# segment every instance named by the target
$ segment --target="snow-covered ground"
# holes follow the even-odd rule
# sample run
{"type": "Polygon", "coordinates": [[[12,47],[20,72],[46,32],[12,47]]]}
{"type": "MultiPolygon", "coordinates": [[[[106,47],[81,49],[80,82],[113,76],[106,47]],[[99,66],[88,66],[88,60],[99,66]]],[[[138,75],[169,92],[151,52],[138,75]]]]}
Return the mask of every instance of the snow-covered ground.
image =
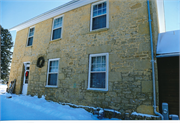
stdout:
{"type": "MultiPolygon", "coordinates": [[[[20,95],[10,94],[5,92],[7,86],[2,84],[0,84],[0,107],[1,105],[0,119],[1,121],[14,120],[98,120],[98,118],[94,115],[93,114],[86,111],[85,109],[81,108],[73,108],[67,105],[62,105],[58,103],[50,101],[50,102],[44,99],[44,97],[40,98],[39,98],[36,96],[33,97],[29,96],[20,95]],[[6,98],[10,96],[12,96],[12,98],[6,98]]],[[[110,120],[106,118],[105,118],[102,120],[110,120]]],[[[113,118],[113,120],[119,120],[114,118],[113,118]]]]}
{"type": "Polygon", "coordinates": [[[0,94],[7,92],[6,91],[7,85],[5,84],[0,84],[0,94]]]}

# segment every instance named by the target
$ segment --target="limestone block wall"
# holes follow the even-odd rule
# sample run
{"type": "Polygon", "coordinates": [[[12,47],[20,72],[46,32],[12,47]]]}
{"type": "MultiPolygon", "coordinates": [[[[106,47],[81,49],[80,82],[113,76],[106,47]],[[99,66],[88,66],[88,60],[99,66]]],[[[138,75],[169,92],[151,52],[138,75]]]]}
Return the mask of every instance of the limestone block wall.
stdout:
{"type": "MultiPolygon", "coordinates": [[[[51,42],[51,33],[53,18],[44,21],[33,25],[35,28],[33,43],[31,47],[26,47],[26,45],[29,28],[24,29],[17,32],[16,40],[10,74],[10,81],[17,79],[16,90],[15,89],[16,94],[20,94],[22,92],[23,72],[23,62],[30,61],[30,73],[28,87],[28,94],[41,96],[45,95],[46,99],[61,102],[68,102],[80,105],[92,106],[106,108],[112,108],[121,112],[129,112],[136,111],[140,113],[153,114],[153,110],[152,79],[150,43],[148,20],[147,4],[145,0],[109,0],[109,28],[96,31],[90,32],[90,20],[91,4],[63,13],[64,17],[62,38],[51,42]],[[109,53],[109,71],[108,92],[87,90],[88,80],[88,75],[89,55],[98,53],[109,53]],[[48,59],[60,58],[59,64],[58,87],[54,88],[46,87],[47,75],[48,59]],[[37,59],[42,55],[45,59],[45,66],[39,69],[36,65],[37,59]]],[[[156,13],[156,9],[151,13],[153,14],[152,23],[157,22],[156,13]]],[[[157,28],[155,24],[153,29],[157,28]]],[[[156,39],[157,35],[152,38],[156,39]]]]}

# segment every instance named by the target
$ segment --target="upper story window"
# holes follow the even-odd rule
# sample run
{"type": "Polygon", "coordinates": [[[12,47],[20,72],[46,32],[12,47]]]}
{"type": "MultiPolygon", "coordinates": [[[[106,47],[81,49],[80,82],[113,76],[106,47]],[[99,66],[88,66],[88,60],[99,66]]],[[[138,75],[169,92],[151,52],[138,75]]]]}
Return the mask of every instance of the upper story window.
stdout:
{"type": "Polygon", "coordinates": [[[31,27],[29,30],[28,38],[27,45],[28,46],[32,46],[33,42],[33,39],[35,27],[31,27]]]}
{"type": "Polygon", "coordinates": [[[52,30],[52,33],[51,40],[55,40],[56,39],[62,38],[62,32],[63,20],[63,16],[55,18],[54,18],[52,30]]]}
{"type": "Polygon", "coordinates": [[[55,59],[49,59],[48,65],[47,80],[47,86],[52,86],[57,87],[58,76],[59,66],[59,58],[55,59]]]}
{"type": "Polygon", "coordinates": [[[109,7],[108,2],[109,1],[106,0],[102,1],[92,4],[91,9],[91,24],[90,31],[104,28],[108,28],[109,21],[108,17],[109,19],[109,13],[108,15],[109,11],[108,13],[109,9],[108,11],[109,7]]]}
{"type": "Polygon", "coordinates": [[[89,58],[89,68],[88,85],[88,90],[98,90],[107,91],[108,89],[108,69],[109,59],[108,61],[109,57],[109,53],[103,53],[99,54],[91,54],[89,58]]]}

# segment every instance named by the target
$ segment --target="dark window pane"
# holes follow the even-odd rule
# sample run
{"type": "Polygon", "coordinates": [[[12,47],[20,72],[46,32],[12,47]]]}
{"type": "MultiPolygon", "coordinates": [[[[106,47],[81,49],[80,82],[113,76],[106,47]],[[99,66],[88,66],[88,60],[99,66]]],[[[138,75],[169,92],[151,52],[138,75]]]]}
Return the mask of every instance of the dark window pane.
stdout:
{"type": "Polygon", "coordinates": [[[98,14],[96,10],[94,13],[93,11],[93,17],[97,16],[98,14]]]}
{"type": "Polygon", "coordinates": [[[61,38],[61,28],[53,30],[53,35],[52,40],[54,40],[60,38],[61,38]]]}
{"type": "Polygon", "coordinates": [[[101,63],[101,56],[98,56],[97,59],[97,63],[101,63]]]}
{"type": "Polygon", "coordinates": [[[102,7],[102,4],[98,4],[98,9],[102,9],[103,5],[102,7]]]}
{"type": "Polygon", "coordinates": [[[98,10],[98,15],[100,15],[104,12],[102,10],[98,10]]]}
{"type": "Polygon", "coordinates": [[[106,8],[106,2],[103,3],[103,8],[106,8]]]}
{"type": "Polygon", "coordinates": [[[103,9],[103,14],[106,14],[106,9],[103,9]]]}
{"type": "Polygon", "coordinates": [[[49,74],[48,83],[48,85],[57,85],[57,74],[49,74]]]}
{"type": "Polygon", "coordinates": [[[97,57],[92,57],[92,63],[97,63],[97,57]]]}
{"type": "Polygon", "coordinates": [[[91,73],[91,77],[90,86],[92,88],[105,88],[105,73],[91,73]]]}
{"type": "Polygon", "coordinates": [[[103,28],[106,27],[106,15],[102,15],[104,16],[101,16],[93,18],[93,22],[92,27],[93,25],[92,30],[103,28]]]}
{"type": "Polygon", "coordinates": [[[94,5],[93,7],[93,11],[96,11],[97,9],[97,5],[94,5]]]}
{"type": "Polygon", "coordinates": [[[28,45],[26,46],[31,46],[33,42],[33,37],[30,37],[28,40],[28,45]]]}

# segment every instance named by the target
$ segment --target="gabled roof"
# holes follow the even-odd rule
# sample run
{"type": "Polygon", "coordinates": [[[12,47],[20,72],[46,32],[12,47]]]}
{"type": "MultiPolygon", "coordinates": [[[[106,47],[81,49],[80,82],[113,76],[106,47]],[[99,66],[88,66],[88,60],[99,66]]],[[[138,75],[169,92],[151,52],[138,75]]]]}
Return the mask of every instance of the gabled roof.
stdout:
{"type": "Polygon", "coordinates": [[[77,8],[91,3],[99,0],[73,0],[69,2],[58,7],[44,13],[31,19],[12,28],[10,28],[10,31],[14,30],[18,31],[31,26],[35,24],[48,19],[53,17],[64,13],[77,8]]]}
{"type": "Polygon", "coordinates": [[[175,55],[175,54],[179,55],[180,53],[180,30],[174,30],[176,31],[171,31],[163,33],[160,33],[158,36],[157,49],[156,54],[161,54],[159,55],[167,54],[165,55],[170,54],[175,55]]]}

